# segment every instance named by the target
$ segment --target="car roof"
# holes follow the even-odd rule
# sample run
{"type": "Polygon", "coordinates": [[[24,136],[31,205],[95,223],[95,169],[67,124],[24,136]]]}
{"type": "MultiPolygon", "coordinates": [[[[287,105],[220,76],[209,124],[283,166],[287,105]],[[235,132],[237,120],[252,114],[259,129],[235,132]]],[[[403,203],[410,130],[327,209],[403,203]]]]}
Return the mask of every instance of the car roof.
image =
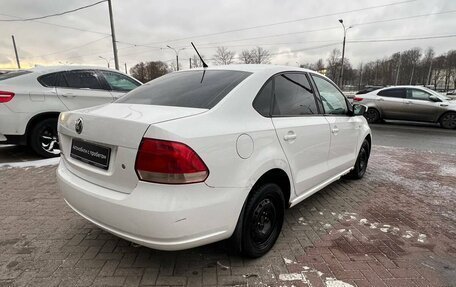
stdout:
{"type": "MultiPolygon", "coordinates": [[[[261,64],[232,64],[234,65],[211,66],[208,67],[207,70],[229,70],[249,72],[253,73],[260,72],[268,72],[275,73],[283,71],[294,71],[309,72],[318,73],[308,69],[290,66],[283,65],[261,64]]],[[[200,67],[192,69],[190,70],[204,70],[204,68],[200,67]]],[[[189,70],[184,70],[187,71],[189,70]]]]}
{"type": "Polygon", "coordinates": [[[395,88],[412,88],[427,89],[427,88],[422,86],[406,85],[399,85],[397,86],[390,86],[382,88],[382,90],[386,89],[395,88]]]}
{"type": "Polygon", "coordinates": [[[37,66],[28,70],[30,71],[42,73],[56,72],[63,71],[75,70],[88,69],[95,70],[93,69],[99,70],[103,70],[121,72],[116,70],[104,67],[97,66],[83,65],[61,65],[57,66],[37,66]]]}

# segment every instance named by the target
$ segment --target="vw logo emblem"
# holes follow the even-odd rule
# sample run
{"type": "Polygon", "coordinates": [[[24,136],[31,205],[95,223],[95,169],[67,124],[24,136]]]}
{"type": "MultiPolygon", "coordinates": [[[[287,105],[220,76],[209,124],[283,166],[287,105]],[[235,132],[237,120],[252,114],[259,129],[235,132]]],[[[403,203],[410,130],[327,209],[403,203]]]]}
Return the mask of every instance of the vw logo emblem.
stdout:
{"type": "Polygon", "coordinates": [[[79,118],[75,123],[75,130],[78,134],[82,134],[81,133],[83,129],[83,122],[82,118],[79,118]]]}

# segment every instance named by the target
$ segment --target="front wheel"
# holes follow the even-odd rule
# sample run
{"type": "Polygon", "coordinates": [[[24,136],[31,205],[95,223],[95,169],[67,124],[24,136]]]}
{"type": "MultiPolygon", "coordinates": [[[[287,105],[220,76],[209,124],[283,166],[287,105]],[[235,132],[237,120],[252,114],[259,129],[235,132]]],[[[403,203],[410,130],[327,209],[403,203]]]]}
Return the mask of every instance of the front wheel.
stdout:
{"type": "Polygon", "coordinates": [[[353,179],[361,179],[364,175],[366,171],[368,163],[368,161],[370,153],[370,145],[367,139],[364,139],[364,140],[361,147],[354,167],[347,176],[348,178],[353,179]]]}
{"type": "Polygon", "coordinates": [[[273,183],[268,183],[255,188],[252,194],[249,198],[242,213],[233,236],[234,244],[244,256],[255,258],[262,256],[268,252],[273,246],[281,232],[284,218],[285,203],[284,196],[280,187],[273,183]]]}
{"type": "Polygon", "coordinates": [[[445,114],[440,118],[440,122],[439,120],[441,126],[446,129],[455,129],[456,127],[456,113],[452,112],[449,112],[445,114]]]}
{"type": "Polygon", "coordinates": [[[32,132],[30,136],[30,145],[33,150],[39,155],[43,157],[48,158],[59,156],[60,153],[57,130],[57,119],[46,119],[39,122],[33,127],[32,132]]]}

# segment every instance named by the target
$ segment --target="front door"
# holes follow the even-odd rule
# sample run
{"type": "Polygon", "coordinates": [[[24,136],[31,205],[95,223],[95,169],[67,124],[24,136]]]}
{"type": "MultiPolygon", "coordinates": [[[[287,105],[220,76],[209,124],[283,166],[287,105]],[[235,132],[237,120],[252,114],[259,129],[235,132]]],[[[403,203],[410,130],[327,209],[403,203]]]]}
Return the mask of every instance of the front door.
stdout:
{"type": "Polygon", "coordinates": [[[417,121],[422,121],[431,122],[435,121],[443,109],[438,102],[435,102],[430,99],[431,94],[425,91],[418,89],[412,89],[407,89],[407,96],[406,96],[404,112],[405,112],[408,120],[417,121]]]}
{"type": "Polygon", "coordinates": [[[74,71],[69,71],[64,74],[57,88],[57,94],[62,101],[69,110],[74,110],[99,105],[113,102],[113,97],[108,89],[105,90],[98,78],[98,74],[94,71],[88,70],[76,70],[74,71]]]}
{"type": "Polygon", "coordinates": [[[306,74],[302,73],[284,73],[274,77],[273,83],[274,87],[272,115],[272,120],[276,130],[276,134],[289,163],[297,195],[303,194],[324,181],[327,176],[327,156],[329,149],[330,141],[329,124],[319,110],[314,92],[306,74]]]}
{"type": "Polygon", "coordinates": [[[335,176],[353,167],[357,157],[357,144],[359,140],[360,129],[362,125],[362,121],[361,117],[357,117],[349,116],[348,102],[345,97],[335,85],[321,76],[316,75],[312,75],[314,81],[319,93],[325,112],[325,117],[329,124],[330,128],[330,148],[328,156],[328,166],[330,176],[335,176]]]}

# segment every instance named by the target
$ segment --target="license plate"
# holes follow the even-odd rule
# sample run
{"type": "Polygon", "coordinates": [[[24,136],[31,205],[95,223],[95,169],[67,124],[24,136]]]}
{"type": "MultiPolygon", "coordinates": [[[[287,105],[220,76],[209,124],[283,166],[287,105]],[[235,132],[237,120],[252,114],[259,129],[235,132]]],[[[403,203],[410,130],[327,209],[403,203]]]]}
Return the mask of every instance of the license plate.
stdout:
{"type": "Polygon", "coordinates": [[[109,167],[109,162],[111,149],[107,147],[102,146],[73,138],[72,142],[70,155],[71,157],[91,165],[107,170],[109,167]]]}

